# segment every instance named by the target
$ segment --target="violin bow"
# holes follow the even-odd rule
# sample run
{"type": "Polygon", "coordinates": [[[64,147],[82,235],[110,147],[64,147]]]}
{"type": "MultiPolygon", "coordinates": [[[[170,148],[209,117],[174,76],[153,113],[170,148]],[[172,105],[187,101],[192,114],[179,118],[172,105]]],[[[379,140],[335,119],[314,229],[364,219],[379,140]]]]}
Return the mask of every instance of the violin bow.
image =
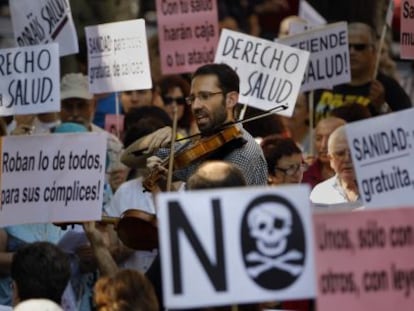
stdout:
{"type": "MultiPolygon", "coordinates": [[[[261,114],[247,119],[242,119],[228,123],[225,124],[221,129],[225,128],[232,125],[240,123],[241,124],[253,121],[267,116],[277,112],[283,111],[289,108],[287,104],[282,104],[265,111],[261,114]]],[[[178,139],[177,140],[174,134],[174,124],[176,117],[176,112],[172,112],[174,113],[173,121],[172,136],[171,142],[168,146],[172,146],[177,142],[178,142],[194,138],[194,137],[198,137],[202,134],[199,133],[188,136],[178,139]]],[[[146,150],[147,149],[139,149],[141,150],[137,150],[130,152],[130,153],[136,156],[139,156],[143,154],[146,150]]],[[[175,133],[177,130],[177,124],[175,124],[175,133]]],[[[170,155],[170,159],[172,158],[170,155]]],[[[173,149],[175,148],[170,148],[173,149]]]]}
{"type": "MultiPolygon", "coordinates": [[[[169,162],[168,166],[167,185],[167,192],[171,191],[172,183],[173,168],[174,162],[174,158],[175,148],[173,147],[171,148],[170,149],[169,162]]],[[[175,102],[173,102],[173,123],[171,137],[171,146],[174,146],[176,141],[177,127],[178,119],[177,106],[175,102]]]]}
{"type": "Polygon", "coordinates": [[[251,117],[247,119],[242,119],[237,121],[233,121],[232,123],[229,124],[236,124],[241,123],[241,124],[253,121],[267,116],[272,114],[276,112],[284,111],[284,110],[288,109],[288,105],[286,104],[281,104],[283,105],[279,105],[272,108],[263,112],[263,113],[256,116],[251,117]]]}

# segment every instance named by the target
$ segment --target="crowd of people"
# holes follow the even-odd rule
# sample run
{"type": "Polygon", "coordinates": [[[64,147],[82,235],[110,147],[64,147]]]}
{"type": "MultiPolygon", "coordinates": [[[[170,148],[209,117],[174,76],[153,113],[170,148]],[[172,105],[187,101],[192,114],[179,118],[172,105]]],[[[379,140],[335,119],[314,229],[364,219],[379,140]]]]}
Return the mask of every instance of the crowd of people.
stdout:
{"type": "MultiPolygon", "coordinates": [[[[378,55],[378,37],[373,27],[365,23],[356,22],[348,24],[351,82],[326,89],[320,89],[311,94],[299,93],[292,118],[282,117],[275,114],[244,124],[236,122],[242,109],[239,103],[240,79],[236,71],[226,64],[207,64],[199,67],[194,73],[164,76],[159,73],[153,73],[153,89],[124,91],[117,94],[94,95],[90,93],[84,64],[80,63],[78,72],[66,73],[61,80],[61,112],[0,118],[0,135],[28,135],[76,132],[103,132],[105,115],[118,111],[124,115],[123,132],[107,133],[107,159],[102,214],[121,218],[127,210],[136,210],[151,215],[158,214],[154,198],[159,192],[234,187],[259,186],[279,187],[284,184],[308,184],[311,189],[309,200],[316,209],[349,203],[353,208],[363,208],[345,130],[345,124],[412,107],[411,100],[399,83],[396,77],[386,73],[389,63],[377,72],[375,66],[378,55]],[[204,150],[180,162],[181,156],[201,144],[204,150]],[[173,170],[167,163],[172,148],[175,153],[173,170]],[[220,138],[219,145],[203,144],[211,138],[220,138]],[[173,131],[173,119],[177,118],[177,131],[173,131]],[[309,102],[315,105],[310,110],[309,102]]],[[[159,249],[131,249],[120,240],[113,226],[104,223],[86,222],[74,229],[61,227],[51,224],[33,224],[17,225],[0,228],[0,305],[16,306],[15,310],[73,310],[90,311],[159,310],[164,308],[159,249]],[[69,230],[85,231],[88,242],[78,246],[75,253],[67,254],[56,245],[69,230]]],[[[243,7],[240,1],[219,1],[221,25],[264,37],[271,36],[265,20],[277,11],[296,10],[286,1],[247,1],[243,7]]],[[[259,310],[276,307],[295,310],[315,310],[314,301],[278,302],[274,301],[239,306],[239,310],[259,310]]],[[[245,117],[258,115],[263,112],[248,106],[245,117]]],[[[231,310],[230,306],[204,308],[199,310],[231,310]]],[[[154,56],[151,62],[158,69],[154,56]]]]}

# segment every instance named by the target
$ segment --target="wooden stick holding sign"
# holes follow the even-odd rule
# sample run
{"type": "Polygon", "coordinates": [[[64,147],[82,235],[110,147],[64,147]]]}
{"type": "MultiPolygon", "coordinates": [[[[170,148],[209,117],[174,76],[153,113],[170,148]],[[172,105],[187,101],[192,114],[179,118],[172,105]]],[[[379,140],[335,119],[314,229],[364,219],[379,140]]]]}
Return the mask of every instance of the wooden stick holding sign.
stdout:
{"type": "Polygon", "coordinates": [[[387,30],[387,26],[388,25],[384,24],[381,35],[379,43],[377,50],[376,60],[375,65],[375,67],[372,78],[375,80],[379,69],[379,66],[381,54],[382,49],[384,44],[386,32],[387,30]]]}
{"type": "Polygon", "coordinates": [[[121,138],[120,119],[119,99],[119,93],[117,92],[115,92],[115,105],[116,123],[116,136],[119,138],[121,138]]]}
{"type": "Polygon", "coordinates": [[[377,50],[376,60],[375,67],[373,74],[373,78],[375,81],[379,68],[379,66],[382,48],[383,48],[385,40],[385,38],[388,27],[391,27],[393,12],[394,5],[393,4],[393,0],[389,0],[389,3],[385,19],[384,25],[383,25],[380,39],[379,44],[377,50]]]}
{"type": "Polygon", "coordinates": [[[308,103],[309,123],[309,135],[310,147],[308,156],[312,158],[313,158],[315,153],[314,148],[314,92],[313,90],[309,92],[308,99],[308,103]]]}

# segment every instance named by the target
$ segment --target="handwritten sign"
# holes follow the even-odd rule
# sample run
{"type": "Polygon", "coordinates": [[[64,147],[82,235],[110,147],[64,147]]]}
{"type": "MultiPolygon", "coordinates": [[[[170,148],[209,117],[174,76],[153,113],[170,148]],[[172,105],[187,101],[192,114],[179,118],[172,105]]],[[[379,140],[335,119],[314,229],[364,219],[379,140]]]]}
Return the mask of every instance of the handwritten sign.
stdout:
{"type": "Polygon", "coordinates": [[[414,255],[414,208],[409,208],[390,209],[352,212],[343,212],[319,214],[314,214],[314,222],[316,247],[315,251],[318,286],[317,311],[329,311],[333,310],[342,311],[348,310],[359,311],[372,310],[381,311],[396,310],[407,311],[412,310],[414,303],[414,264],[412,259],[414,255]]]}
{"type": "Polygon", "coordinates": [[[346,126],[347,137],[351,150],[354,167],[357,177],[360,193],[366,207],[405,206],[413,204],[414,170],[412,163],[414,158],[413,150],[414,126],[412,121],[414,117],[414,109],[410,109],[353,123],[346,126]]]}
{"type": "Polygon", "coordinates": [[[106,133],[83,133],[81,134],[59,134],[32,136],[11,136],[2,138],[1,159],[1,193],[0,226],[28,223],[42,223],[60,221],[71,221],[94,220],[100,219],[102,214],[103,185],[105,169],[106,147],[106,133]]]}
{"type": "Polygon", "coordinates": [[[400,38],[401,58],[406,59],[414,59],[414,30],[413,32],[414,26],[414,0],[402,0],[401,3],[401,25],[400,38]]]}
{"type": "Polygon", "coordinates": [[[88,66],[89,88],[91,93],[100,93],[131,90],[151,89],[152,85],[146,35],[144,19],[133,20],[85,27],[88,55],[88,66]]]}
{"type": "Polygon", "coordinates": [[[306,50],[310,52],[310,57],[308,67],[304,77],[301,91],[307,91],[349,82],[351,78],[349,60],[348,35],[346,22],[339,22],[291,36],[279,39],[278,42],[284,44],[301,49],[306,50]]]}
{"type": "Polygon", "coordinates": [[[215,63],[225,63],[233,67],[237,72],[240,78],[240,93],[239,102],[250,105],[263,110],[273,109],[277,106],[285,106],[284,110],[278,113],[290,117],[293,113],[293,111],[306,67],[309,59],[309,52],[301,50],[284,45],[226,29],[222,29],[220,39],[215,58],[215,63]]]}
{"type": "Polygon", "coordinates": [[[202,65],[213,62],[219,34],[218,25],[218,17],[216,1],[210,0],[203,1],[183,0],[156,0],[157,11],[158,31],[161,65],[162,74],[168,74],[192,72],[202,65]]]}
{"type": "Polygon", "coordinates": [[[58,43],[52,43],[54,44],[31,46],[19,48],[4,49],[0,49],[0,75],[1,79],[0,88],[0,115],[6,116],[8,115],[25,114],[60,111],[60,91],[59,60],[58,43]]]}
{"type": "Polygon", "coordinates": [[[9,2],[15,38],[16,42],[18,46],[25,46],[43,44],[54,42],[59,43],[59,48],[60,56],[63,56],[78,53],[78,41],[76,31],[72,17],[69,0],[14,0],[9,2]]]}
{"type": "Polygon", "coordinates": [[[167,308],[184,308],[279,300],[287,300],[314,297],[313,251],[310,209],[308,199],[309,189],[306,185],[274,188],[248,188],[220,189],[174,193],[161,193],[157,196],[164,298],[167,308]]]}

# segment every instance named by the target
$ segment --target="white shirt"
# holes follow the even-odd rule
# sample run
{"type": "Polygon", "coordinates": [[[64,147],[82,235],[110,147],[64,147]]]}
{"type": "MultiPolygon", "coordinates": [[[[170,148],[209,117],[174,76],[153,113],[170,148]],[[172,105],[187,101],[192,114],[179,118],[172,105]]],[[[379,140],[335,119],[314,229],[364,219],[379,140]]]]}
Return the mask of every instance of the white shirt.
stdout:
{"type": "Polygon", "coordinates": [[[313,204],[320,207],[324,205],[328,206],[337,205],[343,205],[345,202],[354,208],[362,205],[360,199],[355,202],[350,202],[347,198],[344,190],[341,186],[338,179],[337,175],[336,175],[316,185],[312,190],[310,195],[310,199],[313,204]]]}
{"type": "MultiPolygon", "coordinates": [[[[124,182],[117,190],[112,198],[110,203],[106,211],[109,216],[119,217],[124,212],[129,209],[135,209],[153,214],[155,214],[155,207],[153,201],[151,192],[144,192],[144,188],[142,184],[142,178],[141,177],[124,182]]],[[[126,268],[135,269],[144,272],[149,268],[157,253],[157,249],[153,251],[136,251],[127,259],[119,265],[122,268],[126,268]]]]}

